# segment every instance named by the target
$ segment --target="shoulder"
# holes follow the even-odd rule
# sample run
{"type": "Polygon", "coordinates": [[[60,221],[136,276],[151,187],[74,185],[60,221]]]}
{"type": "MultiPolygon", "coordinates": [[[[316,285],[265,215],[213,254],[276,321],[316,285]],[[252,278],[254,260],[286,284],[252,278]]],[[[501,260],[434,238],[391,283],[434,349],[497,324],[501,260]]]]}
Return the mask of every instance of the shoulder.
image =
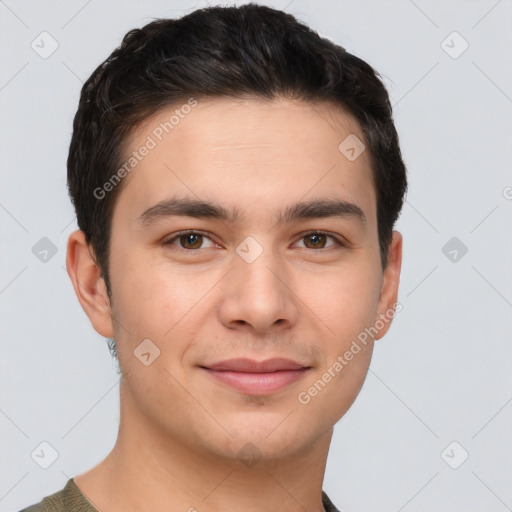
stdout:
{"type": "Polygon", "coordinates": [[[44,510],[42,505],[40,504],[42,503],[37,503],[39,504],[35,504],[23,509],[20,511],[18,512],[41,512],[44,510]]]}
{"type": "Polygon", "coordinates": [[[90,512],[95,510],[91,506],[85,499],[71,477],[68,481],[63,489],[43,498],[40,502],[23,509],[18,512],[90,512]]]}
{"type": "Polygon", "coordinates": [[[43,498],[40,502],[23,509],[19,512],[65,512],[63,494],[64,490],[61,490],[53,494],[43,498]]]}

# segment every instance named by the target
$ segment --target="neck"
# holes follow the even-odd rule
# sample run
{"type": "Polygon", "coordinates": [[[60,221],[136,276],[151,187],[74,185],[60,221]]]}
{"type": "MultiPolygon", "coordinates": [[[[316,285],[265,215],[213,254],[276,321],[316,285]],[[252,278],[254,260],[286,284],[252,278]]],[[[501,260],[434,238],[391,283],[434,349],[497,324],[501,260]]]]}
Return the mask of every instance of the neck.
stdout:
{"type": "Polygon", "coordinates": [[[175,437],[148,420],[144,415],[130,407],[128,392],[124,392],[121,378],[121,418],[117,441],[109,455],[97,466],[74,479],[81,491],[98,510],[112,512],[133,512],[143,510],[180,510],[190,512],[237,512],[241,510],[248,512],[304,512],[324,512],[321,495],[328,450],[333,431],[329,429],[313,443],[300,450],[285,457],[275,458],[267,457],[255,450],[255,456],[251,458],[227,456],[223,458],[206,450],[201,446],[175,437]]]}

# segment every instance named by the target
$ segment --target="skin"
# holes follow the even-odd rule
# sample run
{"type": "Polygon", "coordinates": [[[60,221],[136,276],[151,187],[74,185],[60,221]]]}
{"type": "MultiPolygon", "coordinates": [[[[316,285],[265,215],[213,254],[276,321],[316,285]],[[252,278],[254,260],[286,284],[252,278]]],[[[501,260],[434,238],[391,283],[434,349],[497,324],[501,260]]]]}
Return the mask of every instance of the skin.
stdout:
{"type": "MultiPolygon", "coordinates": [[[[351,162],[337,148],[350,133],[364,139],[357,121],[332,104],[295,101],[215,98],[201,101],[125,178],[113,213],[110,261],[112,300],[111,304],[92,251],[80,230],[69,235],[67,268],[79,301],[98,334],[115,338],[123,374],[120,384],[121,418],[117,442],[109,455],[93,469],[74,478],[77,485],[98,510],[110,512],[148,510],[216,511],[322,511],[321,493],[328,451],[335,424],[355,401],[367,374],[373,348],[373,339],[307,404],[300,404],[297,395],[314,384],[363,331],[396,305],[402,252],[402,236],[394,230],[385,271],[381,268],[377,232],[376,199],[367,150],[351,162]],[[258,360],[284,356],[311,367],[301,379],[277,392],[262,396],[247,395],[212,379],[198,367],[236,357],[247,357],[258,360]],[[245,216],[237,223],[205,218],[168,217],[142,229],[137,219],[148,208],[169,197],[200,198],[238,209],[245,216]],[[343,199],[359,206],[367,219],[364,225],[353,217],[300,219],[288,224],[275,224],[277,212],[294,202],[327,198],[343,199]],[[256,239],[264,252],[250,264],[235,251],[248,235],[256,239]],[[133,353],[142,340],[150,338],[161,354],[147,367],[133,353]],[[189,229],[212,233],[192,244],[180,237],[165,245],[177,232],[189,229]],[[237,453],[249,442],[257,449],[259,460],[249,467],[237,453]],[[306,235],[319,230],[330,234],[316,247],[306,235]],[[346,245],[338,247],[331,236],[343,237],[346,245]]],[[[157,125],[170,118],[175,106],[162,110],[139,127],[129,140],[128,153],[141,147],[157,125]]],[[[389,320],[374,338],[381,339],[392,324],[389,320]]]]}

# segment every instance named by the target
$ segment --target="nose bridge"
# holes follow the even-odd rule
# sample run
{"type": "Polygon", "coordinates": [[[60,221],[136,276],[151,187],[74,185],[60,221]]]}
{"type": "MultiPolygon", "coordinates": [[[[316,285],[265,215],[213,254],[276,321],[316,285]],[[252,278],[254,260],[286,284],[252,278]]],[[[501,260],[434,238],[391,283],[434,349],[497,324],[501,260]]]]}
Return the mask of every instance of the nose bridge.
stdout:
{"type": "Polygon", "coordinates": [[[265,243],[258,241],[253,237],[247,237],[236,249],[238,257],[235,264],[235,277],[236,281],[240,286],[239,292],[257,296],[262,293],[268,303],[276,299],[284,293],[282,279],[277,278],[283,273],[283,266],[276,252],[269,243],[265,243]]]}
{"type": "Polygon", "coordinates": [[[270,247],[265,247],[252,237],[248,237],[236,248],[237,254],[234,260],[234,267],[228,276],[227,292],[222,301],[221,314],[223,323],[227,324],[240,323],[251,324],[256,331],[264,331],[276,323],[295,323],[297,316],[296,308],[291,291],[286,284],[286,280],[284,264],[279,258],[279,254],[270,247]]]}

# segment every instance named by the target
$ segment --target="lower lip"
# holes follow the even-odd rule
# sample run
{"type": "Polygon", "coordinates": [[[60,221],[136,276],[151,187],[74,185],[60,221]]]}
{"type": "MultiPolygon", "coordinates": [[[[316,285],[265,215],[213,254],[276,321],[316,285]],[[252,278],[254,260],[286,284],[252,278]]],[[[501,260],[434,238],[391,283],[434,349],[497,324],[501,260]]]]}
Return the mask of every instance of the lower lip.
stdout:
{"type": "Polygon", "coordinates": [[[295,382],[303,377],[308,368],[304,368],[297,370],[285,370],[267,373],[247,373],[231,371],[220,371],[202,368],[215,379],[228,385],[244,393],[252,395],[262,395],[276,392],[295,382]]]}

